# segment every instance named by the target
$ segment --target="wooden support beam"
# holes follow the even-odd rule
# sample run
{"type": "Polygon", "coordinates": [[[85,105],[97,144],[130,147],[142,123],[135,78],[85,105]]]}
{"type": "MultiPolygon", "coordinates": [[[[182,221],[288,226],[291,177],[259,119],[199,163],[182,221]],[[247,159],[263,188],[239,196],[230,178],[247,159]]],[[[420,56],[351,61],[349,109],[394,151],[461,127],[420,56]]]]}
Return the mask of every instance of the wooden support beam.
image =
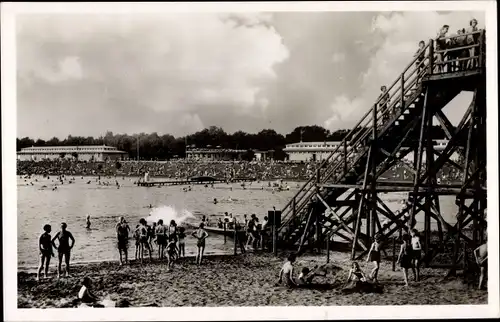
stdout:
{"type": "Polygon", "coordinates": [[[450,140],[453,135],[454,129],[454,128],[452,124],[443,112],[442,110],[438,110],[434,113],[439,122],[442,128],[445,133],[447,139],[450,140]]]}
{"type": "MultiPolygon", "coordinates": [[[[325,206],[336,218],[339,222],[342,227],[348,232],[350,233],[353,239],[355,238],[355,234],[342,219],[336,213],[326,202],[318,193],[317,197],[325,206]]],[[[357,241],[362,248],[364,249],[368,248],[359,240],[357,241]]]]}

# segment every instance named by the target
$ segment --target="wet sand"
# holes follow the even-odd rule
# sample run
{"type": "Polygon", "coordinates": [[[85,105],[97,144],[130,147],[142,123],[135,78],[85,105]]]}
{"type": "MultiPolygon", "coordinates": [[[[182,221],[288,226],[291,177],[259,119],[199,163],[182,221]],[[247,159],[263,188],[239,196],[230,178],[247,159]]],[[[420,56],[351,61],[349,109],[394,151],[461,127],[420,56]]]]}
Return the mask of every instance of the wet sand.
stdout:
{"type": "MultiPolygon", "coordinates": [[[[382,261],[378,281],[385,286],[383,294],[342,294],[341,290],[346,279],[350,263],[347,253],[331,252],[331,263],[342,268],[340,272],[333,276],[315,278],[316,288],[308,289],[289,289],[275,285],[285,254],[278,258],[268,254],[249,253],[236,256],[214,256],[206,257],[201,267],[196,266],[193,258],[187,258],[179,261],[172,271],[167,272],[166,265],[153,259],[153,263],[133,263],[129,266],[120,267],[116,262],[92,263],[74,266],[71,277],[58,280],[55,275],[55,262],[51,264],[51,276],[47,279],[37,283],[35,272],[18,272],[18,308],[39,308],[70,307],[81,286],[80,281],[84,276],[88,276],[93,280],[93,292],[102,299],[106,298],[116,301],[124,298],[135,307],[148,305],[169,307],[176,306],[303,306],[366,305],[481,304],[487,304],[487,291],[478,291],[473,286],[465,284],[462,278],[444,278],[448,270],[421,268],[421,282],[411,282],[409,287],[404,286],[402,273],[399,269],[393,272],[391,261],[382,261]]],[[[301,256],[295,264],[297,276],[303,266],[311,267],[326,262],[326,255],[301,256]]],[[[366,274],[370,272],[372,264],[363,262],[359,262],[366,274]]]]}

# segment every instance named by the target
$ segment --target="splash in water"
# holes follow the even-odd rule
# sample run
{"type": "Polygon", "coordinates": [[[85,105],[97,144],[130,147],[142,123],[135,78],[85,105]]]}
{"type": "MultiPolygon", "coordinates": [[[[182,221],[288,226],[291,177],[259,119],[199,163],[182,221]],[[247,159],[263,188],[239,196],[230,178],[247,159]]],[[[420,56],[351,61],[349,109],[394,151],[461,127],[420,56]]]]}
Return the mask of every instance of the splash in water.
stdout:
{"type": "Polygon", "coordinates": [[[155,208],[151,211],[149,216],[146,219],[147,222],[158,222],[161,218],[165,224],[169,224],[171,220],[175,220],[175,222],[179,225],[186,221],[187,219],[196,217],[193,214],[185,209],[179,212],[174,207],[170,206],[162,206],[155,208]]]}

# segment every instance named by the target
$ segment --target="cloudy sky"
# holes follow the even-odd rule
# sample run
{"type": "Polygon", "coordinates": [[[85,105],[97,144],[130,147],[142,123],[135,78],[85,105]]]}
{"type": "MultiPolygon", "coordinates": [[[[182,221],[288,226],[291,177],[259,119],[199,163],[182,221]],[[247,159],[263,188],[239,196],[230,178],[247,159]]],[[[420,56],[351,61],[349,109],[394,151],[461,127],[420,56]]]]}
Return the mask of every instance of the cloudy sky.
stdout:
{"type": "MultiPolygon", "coordinates": [[[[317,124],[333,130],[352,126],[377,98],[381,84],[391,84],[413,57],[418,42],[435,36],[441,24],[449,24],[452,32],[467,26],[471,18],[478,18],[480,27],[484,27],[484,12],[319,12],[220,14],[211,13],[141,14],[128,15],[26,14],[17,16],[17,135],[48,139],[54,136],[63,138],[69,135],[100,135],[108,130],[118,133],[157,132],[161,134],[185,135],[212,125],[220,126],[230,133],[239,130],[256,132],[264,128],[273,128],[281,133],[287,133],[297,126],[317,124]]],[[[460,110],[470,102],[471,95],[465,92],[455,99],[446,110],[460,110]]],[[[450,117],[454,123],[461,115],[451,112],[450,117]]]]}

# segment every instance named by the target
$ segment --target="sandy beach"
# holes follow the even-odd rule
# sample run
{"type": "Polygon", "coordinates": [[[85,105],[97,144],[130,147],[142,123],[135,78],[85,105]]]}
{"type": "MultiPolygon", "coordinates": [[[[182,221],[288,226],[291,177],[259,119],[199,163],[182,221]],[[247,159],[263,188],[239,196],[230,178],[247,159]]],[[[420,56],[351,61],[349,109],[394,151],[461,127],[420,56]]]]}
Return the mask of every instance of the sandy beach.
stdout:
{"type": "MultiPolygon", "coordinates": [[[[384,294],[342,294],[341,289],[347,276],[350,263],[347,253],[331,252],[331,262],[343,269],[334,276],[318,277],[314,281],[318,286],[310,289],[289,289],[275,285],[280,268],[284,261],[286,254],[280,254],[279,258],[267,254],[251,253],[235,256],[208,256],[201,267],[196,266],[193,258],[186,258],[179,261],[172,271],[167,272],[166,265],[153,259],[154,263],[133,263],[129,266],[120,267],[116,262],[92,263],[74,266],[71,278],[56,279],[54,263],[52,265],[50,278],[37,283],[35,271],[23,271],[18,273],[18,308],[52,308],[71,307],[71,302],[77,297],[81,279],[87,275],[93,280],[93,292],[102,299],[106,298],[115,301],[125,299],[133,306],[160,306],[165,307],[190,306],[303,306],[363,305],[486,304],[488,297],[487,291],[478,291],[471,285],[466,285],[462,278],[445,278],[447,270],[422,268],[420,282],[410,282],[410,287],[404,287],[402,272],[398,269],[393,273],[391,261],[382,261],[378,280],[384,285],[384,294]]],[[[304,266],[310,267],[326,263],[326,255],[310,255],[299,258],[295,265],[297,272],[304,266]]],[[[359,265],[368,274],[372,265],[363,261],[359,265]]]]}

